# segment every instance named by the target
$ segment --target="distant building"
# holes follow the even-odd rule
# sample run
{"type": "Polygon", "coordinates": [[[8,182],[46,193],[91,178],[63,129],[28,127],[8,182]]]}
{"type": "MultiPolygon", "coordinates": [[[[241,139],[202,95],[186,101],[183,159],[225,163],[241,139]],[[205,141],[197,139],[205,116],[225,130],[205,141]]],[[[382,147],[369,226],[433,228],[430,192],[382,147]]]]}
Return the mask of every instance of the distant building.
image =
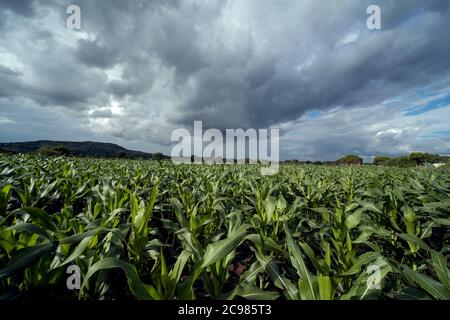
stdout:
{"type": "Polygon", "coordinates": [[[436,168],[438,168],[446,164],[444,163],[433,163],[433,166],[436,168]]]}

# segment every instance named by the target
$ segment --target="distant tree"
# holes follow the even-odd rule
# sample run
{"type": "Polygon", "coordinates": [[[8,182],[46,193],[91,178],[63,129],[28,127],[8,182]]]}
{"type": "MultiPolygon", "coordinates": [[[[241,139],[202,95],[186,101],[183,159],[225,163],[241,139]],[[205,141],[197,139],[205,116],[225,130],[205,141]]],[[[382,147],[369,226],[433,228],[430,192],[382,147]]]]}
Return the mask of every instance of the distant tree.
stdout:
{"type": "Polygon", "coordinates": [[[122,151],[118,153],[117,156],[117,157],[122,159],[127,158],[127,153],[123,151],[122,151]]]}
{"type": "Polygon", "coordinates": [[[392,158],[383,163],[390,166],[409,167],[427,164],[427,163],[431,164],[436,163],[443,163],[448,159],[444,156],[442,156],[435,154],[431,154],[419,152],[413,152],[408,156],[404,156],[400,157],[392,158]]]}
{"type": "Polygon", "coordinates": [[[70,151],[67,147],[61,146],[56,146],[58,147],[54,147],[54,149],[55,151],[60,153],[61,155],[68,156],[70,155],[70,151]]]}
{"type": "Polygon", "coordinates": [[[409,155],[409,159],[417,165],[422,165],[428,163],[432,164],[435,163],[444,163],[447,161],[448,157],[439,155],[437,154],[433,154],[417,152],[414,152],[409,155]]]}
{"type": "Polygon", "coordinates": [[[70,150],[67,148],[63,146],[55,146],[43,145],[45,146],[41,146],[36,152],[47,156],[66,156],[70,155],[70,150]]]}
{"type": "Polygon", "coordinates": [[[402,156],[404,157],[399,157],[393,158],[387,161],[386,164],[386,165],[391,166],[404,167],[408,167],[415,166],[415,162],[411,161],[409,157],[407,156],[402,156]]]}
{"type": "Polygon", "coordinates": [[[430,158],[431,158],[429,154],[425,153],[418,152],[414,152],[409,155],[409,159],[417,165],[422,165],[428,162],[429,162],[430,158]]]}
{"type": "Polygon", "coordinates": [[[426,154],[426,163],[445,163],[449,158],[445,156],[443,156],[436,154],[426,154]]]}
{"type": "Polygon", "coordinates": [[[377,156],[376,158],[375,156],[373,163],[376,165],[381,165],[385,164],[391,159],[390,157],[382,156],[377,156]]]}
{"type": "Polygon", "coordinates": [[[360,165],[363,163],[363,159],[360,157],[359,156],[350,154],[351,155],[347,155],[341,158],[336,161],[337,164],[356,165],[360,165]]]}
{"type": "Polygon", "coordinates": [[[164,155],[162,153],[158,152],[156,153],[154,153],[152,157],[154,159],[159,161],[163,159],[164,157],[164,155]]]}
{"type": "Polygon", "coordinates": [[[324,164],[320,161],[314,161],[313,164],[316,165],[321,165],[324,164]]]}

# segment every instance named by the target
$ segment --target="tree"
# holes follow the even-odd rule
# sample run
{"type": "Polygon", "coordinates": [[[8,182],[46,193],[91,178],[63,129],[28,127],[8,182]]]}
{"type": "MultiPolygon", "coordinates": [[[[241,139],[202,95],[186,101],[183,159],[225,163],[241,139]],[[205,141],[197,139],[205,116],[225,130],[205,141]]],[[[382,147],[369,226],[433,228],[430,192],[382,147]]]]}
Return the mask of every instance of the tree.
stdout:
{"type": "Polygon", "coordinates": [[[382,156],[377,156],[376,158],[375,156],[373,163],[376,165],[384,165],[391,159],[390,157],[382,156]]]}
{"type": "Polygon", "coordinates": [[[387,161],[386,164],[386,165],[390,166],[405,167],[410,167],[415,165],[415,163],[414,162],[410,160],[408,156],[402,156],[404,157],[399,157],[393,158],[387,161]]]}
{"type": "Polygon", "coordinates": [[[44,145],[40,147],[36,152],[47,156],[66,156],[70,155],[70,150],[67,148],[63,146],[54,146],[44,145]]]}
{"type": "Polygon", "coordinates": [[[164,155],[160,152],[155,153],[153,155],[153,159],[158,160],[158,161],[163,159],[164,157],[164,155]]]}
{"type": "Polygon", "coordinates": [[[127,157],[127,153],[123,151],[122,151],[118,153],[117,156],[119,158],[123,159],[127,157]]]}
{"type": "Polygon", "coordinates": [[[67,148],[63,146],[58,146],[53,149],[61,155],[68,156],[70,155],[70,150],[67,148]]]}
{"type": "Polygon", "coordinates": [[[431,158],[429,154],[425,153],[418,152],[414,152],[409,155],[409,160],[410,160],[417,165],[422,165],[428,162],[429,162],[430,158],[431,158]]]}
{"type": "Polygon", "coordinates": [[[356,155],[353,155],[349,154],[351,155],[347,155],[341,158],[336,161],[337,164],[356,165],[360,165],[363,163],[363,159],[360,157],[356,155]]]}

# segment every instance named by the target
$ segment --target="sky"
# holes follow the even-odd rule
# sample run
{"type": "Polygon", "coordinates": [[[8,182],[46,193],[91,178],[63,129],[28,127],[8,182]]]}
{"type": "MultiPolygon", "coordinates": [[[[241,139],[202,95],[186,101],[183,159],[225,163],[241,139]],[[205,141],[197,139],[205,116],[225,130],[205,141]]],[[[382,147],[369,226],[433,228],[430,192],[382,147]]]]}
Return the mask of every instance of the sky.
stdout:
{"type": "Polygon", "coordinates": [[[370,1],[339,0],[335,1],[300,0],[176,0],[172,1],[66,0],[0,0],[0,142],[42,140],[100,141],[116,143],[130,149],[171,154],[171,133],[178,128],[192,129],[194,121],[203,121],[203,129],[280,128],[280,159],[334,160],[346,154],[357,154],[369,160],[378,155],[397,156],[417,151],[450,155],[450,0],[370,1]],[[71,30],[66,27],[66,8],[73,3],[81,8],[81,30],[71,30]],[[369,30],[366,25],[368,5],[377,4],[381,10],[381,30],[369,30]]]}

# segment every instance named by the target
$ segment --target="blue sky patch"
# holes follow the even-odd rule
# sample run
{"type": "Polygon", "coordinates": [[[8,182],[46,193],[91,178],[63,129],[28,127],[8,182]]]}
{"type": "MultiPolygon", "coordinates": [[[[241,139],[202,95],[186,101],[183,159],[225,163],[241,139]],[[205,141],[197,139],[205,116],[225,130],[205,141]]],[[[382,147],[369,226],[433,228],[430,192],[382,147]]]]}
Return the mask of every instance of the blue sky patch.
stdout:
{"type": "Polygon", "coordinates": [[[321,114],[322,113],[318,110],[314,110],[312,111],[311,111],[307,113],[306,114],[307,118],[309,119],[313,119],[318,118],[321,114]]]}
{"type": "Polygon", "coordinates": [[[445,130],[441,131],[437,131],[429,133],[427,133],[421,136],[421,138],[426,139],[432,139],[437,138],[446,137],[450,136],[450,130],[445,130]]]}
{"type": "Polygon", "coordinates": [[[418,115],[437,109],[449,106],[450,104],[450,94],[442,98],[439,98],[428,103],[424,105],[414,107],[410,109],[403,115],[408,116],[414,116],[418,115]]]}

